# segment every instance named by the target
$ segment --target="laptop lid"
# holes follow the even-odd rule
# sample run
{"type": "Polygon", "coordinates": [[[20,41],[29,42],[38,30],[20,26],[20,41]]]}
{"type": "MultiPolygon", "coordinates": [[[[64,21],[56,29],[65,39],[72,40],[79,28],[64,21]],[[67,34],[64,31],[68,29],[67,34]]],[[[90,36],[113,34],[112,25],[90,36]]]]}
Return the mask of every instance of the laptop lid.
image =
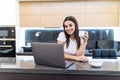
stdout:
{"type": "Polygon", "coordinates": [[[32,42],[31,45],[32,45],[32,49],[35,63],[39,65],[54,66],[52,67],[66,68],[65,64],[64,55],[63,45],[62,44],[52,43],[48,43],[36,42],[32,42]]]}

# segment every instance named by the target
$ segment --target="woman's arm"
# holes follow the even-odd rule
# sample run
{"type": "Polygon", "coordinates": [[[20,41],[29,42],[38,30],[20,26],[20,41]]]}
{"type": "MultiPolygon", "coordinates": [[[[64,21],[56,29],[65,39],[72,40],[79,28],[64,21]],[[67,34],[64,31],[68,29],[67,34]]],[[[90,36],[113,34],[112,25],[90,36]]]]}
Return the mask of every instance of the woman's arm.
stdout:
{"type": "Polygon", "coordinates": [[[88,32],[86,32],[82,39],[83,39],[83,42],[81,43],[79,48],[77,52],[77,56],[81,56],[85,54],[85,51],[88,39],[88,32]]]}
{"type": "Polygon", "coordinates": [[[84,56],[75,56],[64,53],[65,60],[66,59],[79,61],[87,62],[89,60],[84,56]]]}
{"type": "MultiPolygon", "coordinates": [[[[66,53],[64,53],[64,58],[66,59],[79,61],[87,61],[87,58],[84,56],[78,56],[70,55],[66,53]]],[[[64,44],[64,42],[58,40],[58,44],[64,44]]]]}

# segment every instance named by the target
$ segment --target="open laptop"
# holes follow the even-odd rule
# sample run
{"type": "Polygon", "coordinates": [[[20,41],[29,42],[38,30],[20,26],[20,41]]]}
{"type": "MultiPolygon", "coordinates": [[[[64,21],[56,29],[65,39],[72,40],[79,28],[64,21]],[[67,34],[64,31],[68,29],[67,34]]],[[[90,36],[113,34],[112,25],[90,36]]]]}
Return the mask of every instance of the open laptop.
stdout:
{"type": "Polygon", "coordinates": [[[35,42],[31,42],[32,50],[34,58],[35,63],[38,65],[44,65],[54,67],[62,68],[66,68],[70,67],[73,63],[73,60],[72,62],[68,62],[66,63],[64,58],[64,54],[63,45],[61,44],[53,43],[49,43],[35,42]]]}

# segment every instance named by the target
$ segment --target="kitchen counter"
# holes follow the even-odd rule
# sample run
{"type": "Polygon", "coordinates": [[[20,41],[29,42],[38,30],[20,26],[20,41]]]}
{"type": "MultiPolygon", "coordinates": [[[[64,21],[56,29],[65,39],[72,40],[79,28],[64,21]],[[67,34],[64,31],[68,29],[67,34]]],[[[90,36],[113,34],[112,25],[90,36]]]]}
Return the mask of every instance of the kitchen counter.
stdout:
{"type": "MultiPolygon", "coordinates": [[[[54,67],[50,67],[41,65],[36,65],[34,62],[33,56],[18,56],[15,58],[0,58],[0,80],[31,80],[62,80],[68,80],[66,79],[74,80],[72,79],[76,80],[80,78],[84,80],[102,80],[105,78],[109,80],[116,80],[120,79],[120,59],[115,59],[107,60],[103,59],[104,62],[102,66],[103,67],[97,68],[92,67],[89,63],[75,62],[72,66],[67,69],[63,69],[54,67]]],[[[90,58],[92,57],[88,57],[89,59],[89,61],[95,61],[97,60],[90,58]]],[[[101,61],[101,60],[102,59],[98,60],[101,61]]]]}
{"type": "MultiPolygon", "coordinates": [[[[26,56],[24,55],[30,56],[28,55],[32,56],[33,55],[32,52],[18,52],[17,55],[21,55],[26,56]]],[[[92,53],[87,53],[84,55],[88,56],[92,56],[92,53]]]]}

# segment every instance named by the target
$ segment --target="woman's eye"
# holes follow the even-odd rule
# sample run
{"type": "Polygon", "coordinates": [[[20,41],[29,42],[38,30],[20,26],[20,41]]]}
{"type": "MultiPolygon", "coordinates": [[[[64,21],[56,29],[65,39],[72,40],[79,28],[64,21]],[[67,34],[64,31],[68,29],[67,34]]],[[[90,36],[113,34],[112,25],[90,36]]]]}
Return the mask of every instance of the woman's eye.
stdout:
{"type": "Polygon", "coordinates": [[[65,25],[65,28],[67,28],[67,25],[65,25]]]}
{"type": "Polygon", "coordinates": [[[72,27],[72,24],[69,24],[70,27],[72,27]]]}

